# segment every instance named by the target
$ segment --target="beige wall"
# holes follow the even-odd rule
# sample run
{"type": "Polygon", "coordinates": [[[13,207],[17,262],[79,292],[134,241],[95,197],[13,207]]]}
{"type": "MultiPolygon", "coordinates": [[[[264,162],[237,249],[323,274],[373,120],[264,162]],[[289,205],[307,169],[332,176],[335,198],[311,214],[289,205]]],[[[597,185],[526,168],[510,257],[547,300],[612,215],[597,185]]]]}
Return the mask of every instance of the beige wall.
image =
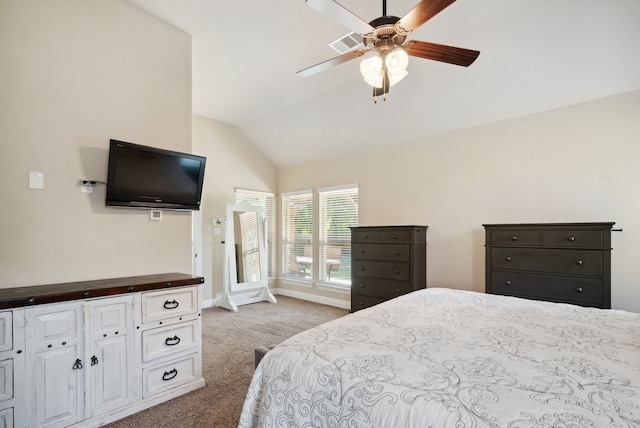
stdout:
{"type": "Polygon", "coordinates": [[[224,220],[226,216],[227,204],[235,203],[235,188],[276,193],[276,169],[236,127],[200,116],[193,115],[193,144],[194,152],[207,157],[207,170],[205,176],[201,214],[202,222],[202,262],[205,281],[203,288],[205,304],[210,304],[209,300],[221,297],[222,290],[224,247],[221,243],[223,236],[213,234],[213,218],[224,220]]]}
{"type": "Polygon", "coordinates": [[[191,40],[189,36],[117,0],[18,1],[0,0],[0,287],[9,287],[176,271],[191,273],[191,213],[165,212],[161,222],[149,221],[147,210],[105,209],[105,186],[98,185],[93,194],[82,194],[78,181],[84,176],[106,181],[108,145],[111,138],[191,153],[191,40]],[[28,171],[44,172],[45,190],[28,189],[28,171]]]}
{"type": "MultiPolygon", "coordinates": [[[[640,312],[640,214],[640,142],[640,91],[638,91],[549,112],[446,134],[411,143],[376,149],[348,156],[279,170],[279,192],[349,183],[359,183],[359,225],[385,225],[428,224],[428,286],[484,291],[484,223],[614,221],[624,232],[612,234],[612,307],[640,312]]],[[[305,292],[291,285],[280,284],[284,288],[305,292]]]]}

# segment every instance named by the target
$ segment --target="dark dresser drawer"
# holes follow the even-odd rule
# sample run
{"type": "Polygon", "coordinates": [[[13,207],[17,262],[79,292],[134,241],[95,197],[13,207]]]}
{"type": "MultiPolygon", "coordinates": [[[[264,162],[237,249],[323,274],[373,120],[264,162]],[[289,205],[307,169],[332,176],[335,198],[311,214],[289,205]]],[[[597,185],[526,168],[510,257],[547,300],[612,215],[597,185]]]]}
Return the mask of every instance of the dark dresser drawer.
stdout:
{"type": "Polygon", "coordinates": [[[352,279],[352,293],[373,297],[380,298],[387,300],[407,293],[413,291],[409,282],[395,281],[376,279],[354,276],[352,279]]]}
{"type": "Polygon", "coordinates": [[[491,269],[525,270],[529,271],[579,275],[602,276],[602,252],[595,250],[552,249],[524,248],[499,248],[493,247],[491,251],[491,269]]]}
{"type": "Polygon", "coordinates": [[[587,247],[600,248],[604,245],[603,238],[603,232],[599,230],[590,230],[586,231],[574,230],[555,230],[551,231],[542,231],[542,242],[544,246],[571,247],[577,248],[582,247],[587,247]]]}
{"type": "Polygon", "coordinates": [[[507,245],[511,246],[528,245],[540,245],[541,239],[541,235],[540,231],[534,230],[522,230],[506,229],[504,230],[499,230],[491,232],[490,240],[490,244],[495,245],[507,245]]]}
{"type": "Polygon", "coordinates": [[[377,304],[421,288],[426,288],[426,226],[365,226],[351,228],[351,274],[352,312],[377,304]]]}
{"type": "Polygon", "coordinates": [[[364,309],[368,307],[373,306],[388,300],[389,299],[384,299],[354,294],[352,294],[351,305],[351,313],[361,309],[364,309]]]}
{"type": "Polygon", "coordinates": [[[391,261],[401,261],[405,262],[409,261],[411,255],[410,246],[405,244],[390,244],[386,245],[372,244],[352,244],[352,254],[355,259],[369,259],[391,261]]]}
{"type": "Polygon", "coordinates": [[[485,224],[485,292],[557,302],[562,302],[608,309],[611,305],[611,233],[614,222],[602,222],[598,223],[549,223],[507,224],[485,224]]]}
{"type": "Polygon", "coordinates": [[[523,297],[561,302],[589,304],[596,307],[602,300],[603,292],[602,279],[598,278],[564,277],[566,276],[541,275],[530,273],[522,273],[503,271],[493,271],[491,275],[491,288],[494,293],[523,297]]]}
{"type": "Polygon", "coordinates": [[[367,277],[405,281],[410,280],[410,267],[408,264],[385,262],[369,261],[353,260],[352,265],[352,275],[359,277],[367,277]]]}

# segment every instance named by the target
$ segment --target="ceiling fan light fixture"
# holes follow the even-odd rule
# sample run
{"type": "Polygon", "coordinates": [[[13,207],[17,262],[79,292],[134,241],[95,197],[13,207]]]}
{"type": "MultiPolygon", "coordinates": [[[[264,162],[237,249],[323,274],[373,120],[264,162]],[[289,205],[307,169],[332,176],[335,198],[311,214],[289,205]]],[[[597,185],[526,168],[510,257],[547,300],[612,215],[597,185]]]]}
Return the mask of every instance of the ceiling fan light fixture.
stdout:
{"type": "Polygon", "coordinates": [[[383,83],[384,70],[382,58],[376,55],[377,56],[372,56],[363,60],[360,65],[360,70],[363,77],[366,83],[374,87],[381,88],[383,83]]]}
{"type": "Polygon", "coordinates": [[[404,78],[408,73],[406,70],[409,61],[408,54],[400,47],[388,53],[385,58],[385,64],[388,74],[390,87],[404,78]]]}

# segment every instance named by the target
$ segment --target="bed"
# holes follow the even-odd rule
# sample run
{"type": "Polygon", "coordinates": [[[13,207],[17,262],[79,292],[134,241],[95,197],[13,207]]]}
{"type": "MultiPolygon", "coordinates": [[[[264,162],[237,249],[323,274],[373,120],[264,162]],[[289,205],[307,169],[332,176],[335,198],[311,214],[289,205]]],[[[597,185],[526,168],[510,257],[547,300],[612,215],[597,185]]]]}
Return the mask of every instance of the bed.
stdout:
{"type": "Polygon", "coordinates": [[[296,335],[277,346],[264,357],[254,373],[243,407],[239,427],[508,427],[512,428],[529,427],[640,427],[640,314],[591,308],[449,289],[430,288],[411,293],[327,323],[296,335]]]}

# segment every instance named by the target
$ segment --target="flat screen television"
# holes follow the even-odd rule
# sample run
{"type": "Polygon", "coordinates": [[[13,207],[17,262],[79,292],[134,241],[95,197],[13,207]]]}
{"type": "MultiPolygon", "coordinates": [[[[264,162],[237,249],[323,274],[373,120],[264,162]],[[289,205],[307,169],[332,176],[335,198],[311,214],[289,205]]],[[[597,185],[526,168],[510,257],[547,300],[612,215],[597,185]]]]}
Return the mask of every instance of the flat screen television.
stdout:
{"type": "Polygon", "coordinates": [[[201,156],[160,149],[111,139],[110,142],[106,196],[106,206],[121,207],[182,210],[199,210],[202,192],[206,158],[201,156]]]}

